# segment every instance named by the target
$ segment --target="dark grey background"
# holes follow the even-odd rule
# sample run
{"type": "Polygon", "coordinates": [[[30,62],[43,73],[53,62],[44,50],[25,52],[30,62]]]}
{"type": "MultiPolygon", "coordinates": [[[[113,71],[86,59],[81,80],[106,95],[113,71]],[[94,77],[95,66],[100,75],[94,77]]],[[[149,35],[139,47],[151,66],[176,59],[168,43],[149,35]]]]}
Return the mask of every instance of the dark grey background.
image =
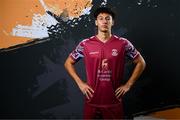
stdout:
{"type": "MultiPolygon", "coordinates": [[[[60,23],[56,25],[54,29],[64,27],[63,33],[53,32],[53,28],[49,27],[49,38],[41,39],[36,41],[47,41],[40,44],[36,44],[29,46],[24,45],[13,47],[18,49],[10,50],[13,48],[5,49],[1,49],[0,56],[0,101],[0,118],[82,118],[83,102],[83,96],[73,80],[68,75],[63,66],[64,62],[68,55],[78,43],[80,41],[95,34],[94,20],[92,14],[89,16],[82,16],[82,21],[77,21],[78,25],[71,27],[67,22],[63,22],[58,16],[54,16],[60,23]]],[[[179,8],[180,4],[178,0],[116,0],[110,1],[110,0],[106,3],[115,11],[117,15],[113,29],[113,33],[119,36],[129,39],[140,52],[146,60],[147,66],[143,74],[135,84],[133,88],[124,97],[125,113],[127,117],[148,113],[160,109],[179,106],[180,100],[180,82],[179,78],[180,60],[179,53],[180,15],[179,8]]],[[[84,79],[86,78],[82,59],[76,66],[77,69],[80,76],[84,79]]],[[[133,65],[126,63],[126,73],[124,78],[124,82],[127,80],[132,71],[133,65]]],[[[100,0],[94,0],[91,12],[103,2],[100,0]]],[[[49,12],[52,16],[54,14],[49,12]]]]}

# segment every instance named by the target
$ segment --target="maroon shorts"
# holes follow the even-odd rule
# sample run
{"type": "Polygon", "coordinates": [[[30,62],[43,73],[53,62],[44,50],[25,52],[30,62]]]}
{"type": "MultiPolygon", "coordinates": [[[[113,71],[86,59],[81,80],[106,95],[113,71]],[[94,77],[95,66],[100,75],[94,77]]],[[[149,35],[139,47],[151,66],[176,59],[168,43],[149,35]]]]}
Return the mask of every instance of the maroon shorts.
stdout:
{"type": "Polygon", "coordinates": [[[90,105],[86,103],[85,102],[84,111],[84,119],[123,119],[123,108],[122,104],[120,104],[110,107],[95,107],[90,105]]]}

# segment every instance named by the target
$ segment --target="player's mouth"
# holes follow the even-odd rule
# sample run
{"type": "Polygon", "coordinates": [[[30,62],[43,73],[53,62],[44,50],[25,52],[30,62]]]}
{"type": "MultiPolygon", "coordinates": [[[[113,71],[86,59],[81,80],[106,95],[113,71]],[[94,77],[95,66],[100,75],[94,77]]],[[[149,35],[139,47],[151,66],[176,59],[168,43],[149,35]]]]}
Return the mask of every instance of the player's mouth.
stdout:
{"type": "Polygon", "coordinates": [[[108,28],[108,26],[106,25],[102,25],[103,28],[108,28]]]}

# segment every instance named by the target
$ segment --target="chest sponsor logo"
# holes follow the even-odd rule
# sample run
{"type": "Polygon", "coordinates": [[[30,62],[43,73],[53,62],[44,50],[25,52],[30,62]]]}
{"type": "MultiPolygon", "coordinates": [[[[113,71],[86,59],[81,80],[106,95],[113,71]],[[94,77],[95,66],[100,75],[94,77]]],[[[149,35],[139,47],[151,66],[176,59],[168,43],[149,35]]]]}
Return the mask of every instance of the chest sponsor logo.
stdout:
{"type": "Polygon", "coordinates": [[[110,81],[111,79],[112,72],[109,68],[108,63],[108,59],[103,59],[101,65],[101,69],[98,69],[97,78],[101,81],[110,81]]]}
{"type": "Polygon", "coordinates": [[[98,51],[93,51],[95,52],[89,52],[90,55],[100,54],[99,53],[98,51]]]}
{"type": "Polygon", "coordinates": [[[112,56],[117,56],[118,54],[118,50],[116,49],[112,49],[112,56]]]}

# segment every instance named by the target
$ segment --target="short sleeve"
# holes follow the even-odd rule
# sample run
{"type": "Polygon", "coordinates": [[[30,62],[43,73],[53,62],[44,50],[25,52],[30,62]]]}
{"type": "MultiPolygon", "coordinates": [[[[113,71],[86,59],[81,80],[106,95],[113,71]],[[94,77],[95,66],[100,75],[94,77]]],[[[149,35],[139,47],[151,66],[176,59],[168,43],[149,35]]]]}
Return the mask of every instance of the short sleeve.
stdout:
{"type": "Polygon", "coordinates": [[[80,59],[84,57],[84,46],[83,42],[80,42],[76,47],[70,54],[69,56],[76,62],[80,60],[80,59]]]}
{"type": "Polygon", "coordinates": [[[130,57],[131,59],[135,59],[139,54],[139,53],[136,49],[132,44],[130,41],[126,40],[125,50],[126,52],[126,56],[130,57]]]}

